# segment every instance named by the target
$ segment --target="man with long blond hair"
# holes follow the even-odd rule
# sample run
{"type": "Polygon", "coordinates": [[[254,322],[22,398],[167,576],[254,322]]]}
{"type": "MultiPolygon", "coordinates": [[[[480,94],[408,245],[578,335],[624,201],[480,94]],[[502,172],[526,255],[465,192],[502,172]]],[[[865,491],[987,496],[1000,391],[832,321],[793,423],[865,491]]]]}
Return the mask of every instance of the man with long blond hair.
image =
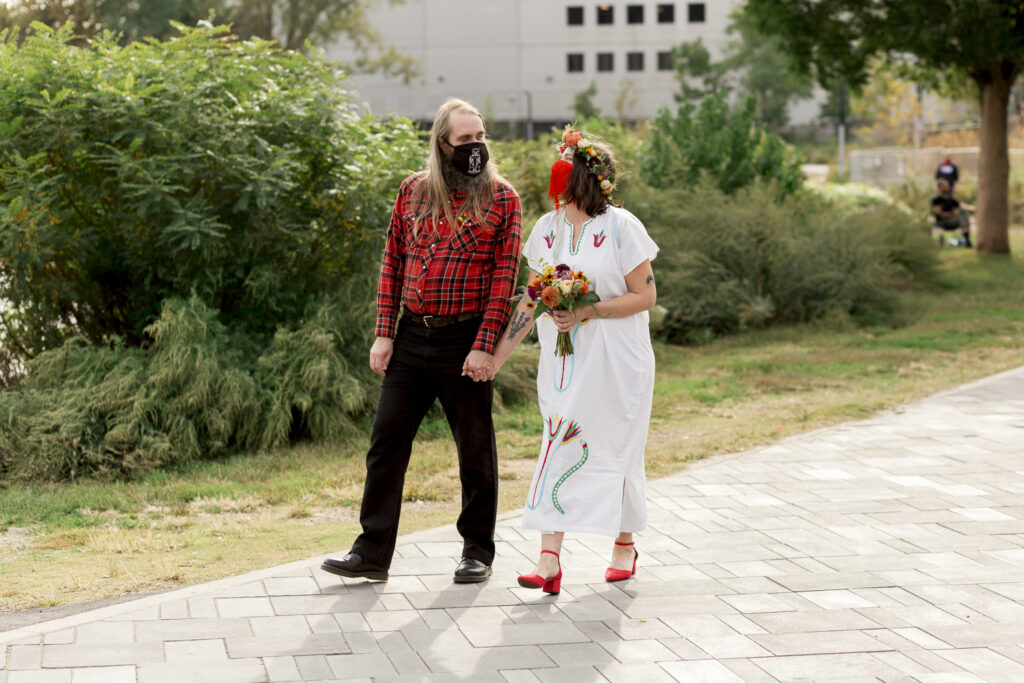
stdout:
{"type": "Polygon", "coordinates": [[[453,575],[456,583],[484,582],[491,573],[497,505],[497,450],[491,413],[493,393],[493,351],[507,321],[516,277],[522,238],[520,198],[490,160],[483,119],[478,110],[464,100],[450,99],[439,108],[430,133],[428,168],[405,179],[399,191],[388,232],[379,281],[376,338],[370,351],[370,367],[383,377],[366,463],[367,471],[360,517],[363,531],[343,559],[326,558],[321,569],[341,576],[386,580],[395,548],[405,474],[418,427],[434,400],[439,398],[456,442],[464,503],[456,526],[464,539],[462,558],[453,575]]]}

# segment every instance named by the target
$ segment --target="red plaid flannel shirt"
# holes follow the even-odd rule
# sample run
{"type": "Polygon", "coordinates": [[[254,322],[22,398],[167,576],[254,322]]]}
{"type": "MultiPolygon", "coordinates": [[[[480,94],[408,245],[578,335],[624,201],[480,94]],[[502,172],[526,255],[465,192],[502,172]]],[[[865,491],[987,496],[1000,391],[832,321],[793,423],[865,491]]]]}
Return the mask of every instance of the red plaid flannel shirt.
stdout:
{"type": "MultiPolygon", "coordinates": [[[[412,234],[413,208],[411,198],[416,176],[404,180],[398,195],[388,230],[378,286],[376,337],[393,337],[402,303],[414,314],[448,316],[470,312],[482,312],[483,320],[472,349],[492,353],[508,319],[518,268],[522,236],[520,199],[512,188],[503,184],[496,185],[494,202],[485,213],[485,226],[470,219],[454,236],[442,218],[437,228],[440,238],[435,237],[432,222],[428,219],[421,223],[418,237],[412,234]]],[[[452,209],[455,216],[459,215],[463,199],[462,193],[455,193],[452,209]]]]}

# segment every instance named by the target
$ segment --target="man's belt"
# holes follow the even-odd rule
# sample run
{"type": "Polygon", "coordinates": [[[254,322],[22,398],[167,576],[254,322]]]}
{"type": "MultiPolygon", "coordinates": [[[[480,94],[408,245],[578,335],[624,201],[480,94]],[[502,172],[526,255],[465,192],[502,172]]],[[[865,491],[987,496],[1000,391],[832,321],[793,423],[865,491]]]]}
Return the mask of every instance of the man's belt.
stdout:
{"type": "Polygon", "coordinates": [[[430,328],[438,328],[447,326],[483,316],[481,312],[469,312],[446,316],[414,314],[407,309],[403,308],[402,315],[402,319],[407,319],[412,322],[430,328]]]}

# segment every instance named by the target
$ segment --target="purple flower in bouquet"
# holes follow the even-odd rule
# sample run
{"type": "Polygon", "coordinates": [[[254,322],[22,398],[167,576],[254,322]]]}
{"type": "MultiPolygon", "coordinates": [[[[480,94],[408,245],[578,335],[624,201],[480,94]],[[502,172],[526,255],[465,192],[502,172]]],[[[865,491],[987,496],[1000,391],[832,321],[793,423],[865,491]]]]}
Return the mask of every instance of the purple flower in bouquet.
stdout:
{"type": "Polygon", "coordinates": [[[572,270],[568,265],[564,264],[560,264],[555,267],[555,274],[558,278],[563,280],[572,278],[572,270]]]}

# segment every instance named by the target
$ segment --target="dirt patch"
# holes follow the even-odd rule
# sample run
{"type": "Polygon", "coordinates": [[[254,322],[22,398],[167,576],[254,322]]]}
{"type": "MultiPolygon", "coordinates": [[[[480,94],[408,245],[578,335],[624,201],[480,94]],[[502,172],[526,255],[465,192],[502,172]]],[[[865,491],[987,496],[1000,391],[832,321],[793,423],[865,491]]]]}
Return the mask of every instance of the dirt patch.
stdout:
{"type": "Polygon", "coordinates": [[[37,539],[37,535],[28,527],[13,527],[13,526],[0,533],[0,549],[12,549],[10,550],[24,549],[30,545],[37,539]]]}

